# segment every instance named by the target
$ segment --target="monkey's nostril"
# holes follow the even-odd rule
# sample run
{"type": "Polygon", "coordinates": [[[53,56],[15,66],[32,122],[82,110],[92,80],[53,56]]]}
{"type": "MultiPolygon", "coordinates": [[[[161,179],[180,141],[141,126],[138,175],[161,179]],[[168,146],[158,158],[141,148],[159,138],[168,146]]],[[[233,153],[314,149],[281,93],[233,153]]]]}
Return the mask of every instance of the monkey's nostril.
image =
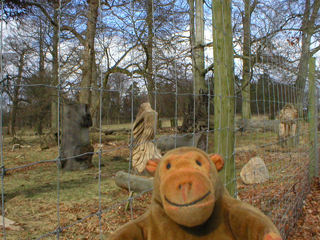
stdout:
{"type": "Polygon", "coordinates": [[[179,190],[181,190],[183,186],[187,189],[191,189],[192,187],[192,183],[186,183],[182,184],[179,184],[178,186],[179,190]]]}

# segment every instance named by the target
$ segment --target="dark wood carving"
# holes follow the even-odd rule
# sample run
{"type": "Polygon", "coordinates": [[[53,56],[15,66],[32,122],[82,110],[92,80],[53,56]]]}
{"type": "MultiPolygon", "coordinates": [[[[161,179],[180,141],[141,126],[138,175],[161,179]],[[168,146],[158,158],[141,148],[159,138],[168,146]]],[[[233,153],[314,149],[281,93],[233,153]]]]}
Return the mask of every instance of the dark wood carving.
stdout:
{"type": "Polygon", "coordinates": [[[63,106],[62,111],[61,146],[62,168],[69,171],[76,170],[84,170],[90,168],[92,165],[92,158],[94,150],[93,146],[90,144],[89,131],[89,127],[92,123],[91,117],[87,110],[86,106],[83,104],[67,104],[63,106]]]}

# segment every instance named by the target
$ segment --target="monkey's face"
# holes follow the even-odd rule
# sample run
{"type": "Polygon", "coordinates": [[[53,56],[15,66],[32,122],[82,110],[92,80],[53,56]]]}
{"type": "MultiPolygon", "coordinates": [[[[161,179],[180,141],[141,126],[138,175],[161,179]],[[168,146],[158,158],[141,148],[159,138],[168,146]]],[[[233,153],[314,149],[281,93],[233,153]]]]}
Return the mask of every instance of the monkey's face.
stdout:
{"type": "Polygon", "coordinates": [[[170,218],[179,224],[184,226],[191,227],[197,226],[202,224],[209,218],[213,211],[215,199],[214,182],[210,173],[213,168],[207,156],[197,151],[189,151],[180,153],[179,152],[166,155],[158,167],[160,184],[160,194],[164,209],[170,218]]]}

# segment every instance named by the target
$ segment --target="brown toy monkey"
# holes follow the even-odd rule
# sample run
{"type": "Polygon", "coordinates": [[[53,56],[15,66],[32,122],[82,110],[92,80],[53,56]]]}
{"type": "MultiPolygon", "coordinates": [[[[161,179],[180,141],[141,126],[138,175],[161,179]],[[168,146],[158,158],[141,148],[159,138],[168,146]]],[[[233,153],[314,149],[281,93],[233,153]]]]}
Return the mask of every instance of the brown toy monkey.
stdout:
{"type": "Polygon", "coordinates": [[[220,155],[209,155],[199,149],[191,147],[182,147],[170,151],[165,155],[161,161],[157,160],[150,160],[147,165],[146,169],[151,173],[155,172],[153,196],[149,211],[133,221],[128,223],[120,228],[109,237],[110,240],[226,240],[282,240],[279,232],[270,219],[257,209],[252,206],[231,197],[218,177],[218,172],[223,168],[224,162],[220,155]]]}

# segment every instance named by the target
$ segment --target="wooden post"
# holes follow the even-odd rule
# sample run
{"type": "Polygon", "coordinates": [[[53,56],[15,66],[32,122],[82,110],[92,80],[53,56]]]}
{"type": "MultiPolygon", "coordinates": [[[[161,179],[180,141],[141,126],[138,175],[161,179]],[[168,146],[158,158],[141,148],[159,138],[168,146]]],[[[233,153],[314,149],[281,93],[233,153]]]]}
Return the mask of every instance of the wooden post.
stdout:
{"type": "Polygon", "coordinates": [[[309,130],[309,162],[310,160],[309,169],[309,178],[311,182],[313,178],[317,176],[318,172],[318,161],[317,138],[317,122],[318,118],[317,111],[317,94],[315,82],[315,58],[310,58],[309,61],[309,103],[308,108],[309,130]]]}
{"type": "Polygon", "coordinates": [[[64,158],[69,158],[62,161],[62,168],[69,171],[76,170],[84,170],[89,168],[93,164],[91,164],[94,148],[90,143],[89,132],[89,128],[92,124],[91,116],[87,111],[86,105],[82,104],[67,104],[63,106],[62,120],[61,147],[61,156],[64,160],[64,158]]]}
{"type": "Polygon", "coordinates": [[[214,146],[215,152],[223,156],[225,160],[225,167],[220,173],[221,178],[224,182],[231,196],[235,196],[236,190],[235,165],[234,162],[234,143],[235,139],[234,124],[235,111],[234,76],[233,42],[233,38],[231,16],[231,0],[227,0],[223,1],[212,1],[213,37],[214,65],[214,146]]]}

